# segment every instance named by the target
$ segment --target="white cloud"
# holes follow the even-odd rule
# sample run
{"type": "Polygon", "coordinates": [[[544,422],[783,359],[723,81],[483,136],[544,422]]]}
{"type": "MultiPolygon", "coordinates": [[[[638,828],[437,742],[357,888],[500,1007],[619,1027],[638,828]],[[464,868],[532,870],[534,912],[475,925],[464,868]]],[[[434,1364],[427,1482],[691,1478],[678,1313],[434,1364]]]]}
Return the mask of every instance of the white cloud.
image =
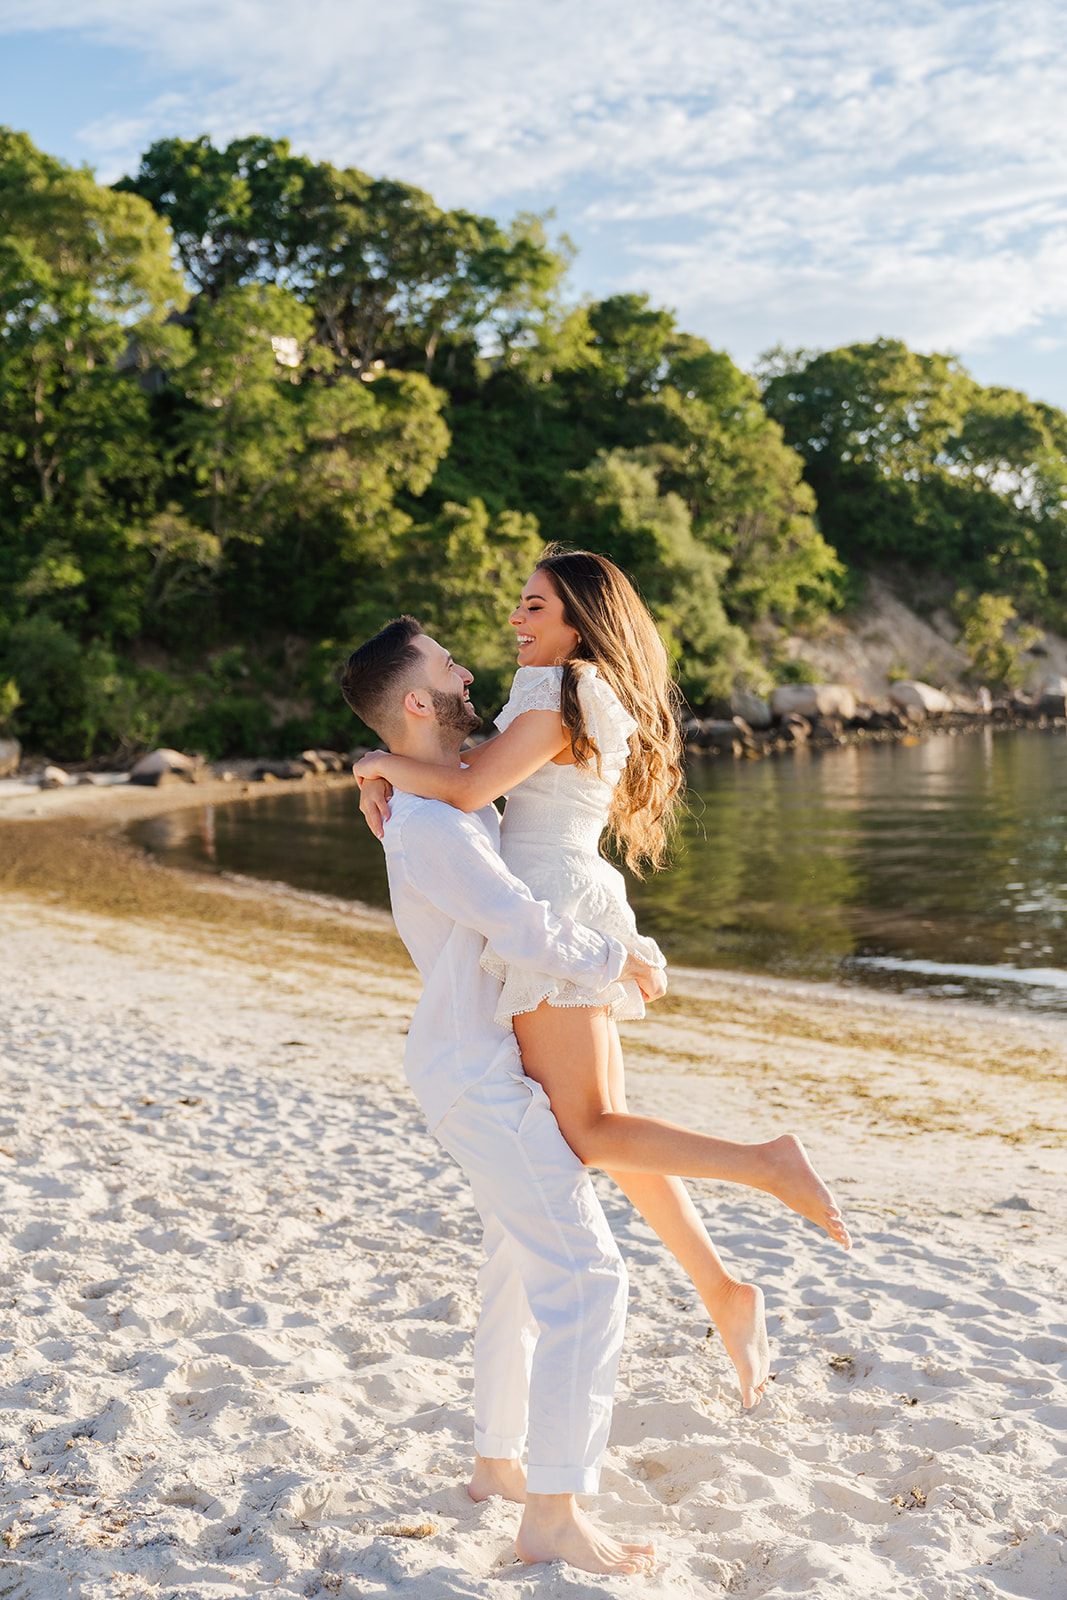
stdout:
{"type": "Polygon", "coordinates": [[[0,33],[62,28],[142,54],[169,86],[164,96],[139,105],[135,92],[82,131],[83,148],[107,176],[131,166],[151,138],[209,131],[219,142],[253,130],[284,134],[309,154],[420,182],[443,201],[506,214],[519,207],[556,205],[560,221],[587,251],[589,287],[646,287],[692,327],[747,359],[769,342],[830,343],[892,331],[918,344],[967,349],[997,339],[1067,320],[1067,149],[1060,130],[1067,93],[1067,13],[1057,0],[1035,0],[1021,14],[1016,0],[850,0],[526,0],[390,0],[303,0],[69,0],[0,0],[0,33]]]}

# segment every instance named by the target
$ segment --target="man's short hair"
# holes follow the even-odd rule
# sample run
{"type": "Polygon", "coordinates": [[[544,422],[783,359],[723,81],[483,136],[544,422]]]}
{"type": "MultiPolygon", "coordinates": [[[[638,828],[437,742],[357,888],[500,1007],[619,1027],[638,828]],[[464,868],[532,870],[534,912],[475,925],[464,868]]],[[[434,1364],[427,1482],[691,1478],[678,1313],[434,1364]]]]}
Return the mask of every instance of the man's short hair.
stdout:
{"type": "Polygon", "coordinates": [[[421,654],[414,642],[422,633],[421,625],[413,616],[403,615],[391,621],[350,656],[341,676],[341,689],[346,702],[357,716],[387,742],[400,725],[402,700],[412,683],[416,668],[423,665],[421,654]]]}

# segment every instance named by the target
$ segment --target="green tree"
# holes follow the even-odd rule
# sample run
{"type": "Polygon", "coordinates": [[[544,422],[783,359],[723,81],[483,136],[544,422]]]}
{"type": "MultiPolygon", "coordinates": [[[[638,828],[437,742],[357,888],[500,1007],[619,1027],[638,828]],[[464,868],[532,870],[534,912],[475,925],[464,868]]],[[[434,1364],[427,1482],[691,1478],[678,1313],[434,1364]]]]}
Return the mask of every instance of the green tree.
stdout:
{"type": "Polygon", "coordinates": [[[220,151],[204,136],[194,140],[167,139],[148,149],[138,172],[115,187],[146,199],[171,222],[182,263],[196,287],[212,300],[239,284],[274,283],[291,290],[314,311],[316,342],[331,350],[348,370],[367,371],[380,359],[393,366],[416,354],[429,375],[442,337],[466,335],[497,325],[502,332],[512,329],[520,308],[542,303],[560,279],[566,260],[548,246],[535,218],[520,217],[510,229],[464,210],[442,210],[427,194],[409,185],[294,156],[287,142],[258,136],[237,140],[220,151]]]}
{"type": "Polygon", "coordinates": [[[1063,608],[1067,595],[1064,549],[1067,532],[1067,416],[1011,390],[981,388],[953,356],[916,354],[899,341],[885,339],[812,356],[790,371],[779,354],[765,389],[766,406],[805,461],[805,476],[816,493],[822,532],[847,558],[860,562],[891,559],[1013,590],[1030,606],[1063,608]]]}
{"type": "MultiPolygon", "coordinates": [[[[459,501],[481,493],[488,503],[520,505],[533,510],[546,534],[572,533],[572,476],[619,450],[655,474],[661,494],[675,494],[688,514],[690,535],[713,561],[718,610],[730,624],[744,629],[765,618],[784,625],[820,615],[837,600],[844,569],[813,524],[813,494],[802,478],[803,462],[762,409],[757,388],[724,354],[679,331],[670,313],[650,307],[645,296],[622,295],[581,309],[548,308],[529,345],[510,349],[454,385],[448,417],[454,443],[435,480],[435,492],[459,501]]],[[[621,536],[615,552],[624,564],[640,542],[621,536]]],[[[759,674],[752,651],[732,655],[728,656],[759,674]]],[[[700,655],[693,635],[688,656],[698,679],[700,655]]],[[[717,621],[708,634],[724,639],[717,621]]]]}
{"type": "Polygon", "coordinates": [[[650,451],[604,451],[584,471],[570,475],[572,498],[569,532],[576,542],[609,555],[631,574],[657,619],[663,638],[675,661],[683,694],[694,705],[730,694],[739,684],[758,682],[762,674],[744,632],[727,618],[719,585],[727,562],[694,537],[688,510],[677,493],[661,494],[650,451]]]}
{"type": "Polygon", "coordinates": [[[971,673],[979,682],[995,686],[1017,687],[1026,675],[1020,663],[1021,656],[1044,636],[1039,629],[1026,625],[1017,627],[1014,638],[1009,639],[1007,630],[1018,614],[1010,597],[984,593],[976,595],[965,589],[956,594],[955,607],[962,627],[961,644],[971,658],[971,673]]]}
{"type": "Polygon", "coordinates": [[[390,561],[393,542],[412,521],[397,496],[419,497],[448,446],[449,433],[440,413],[443,398],[420,373],[366,373],[363,380],[336,381],[337,358],[311,344],[312,317],[307,307],[273,284],[231,288],[197,307],[194,350],[188,362],[171,376],[184,402],[172,429],[177,453],[192,480],[186,503],[192,519],[211,534],[222,557],[233,546],[264,547],[260,558],[234,548],[221,587],[232,595],[232,610],[252,606],[261,619],[282,624],[301,582],[293,567],[306,568],[309,560],[322,563],[312,575],[312,608],[321,606],[327,576],[346,586],[361,580],[368,563],[375,570],[390,561]]]}
{"type": "Polygon", "coordinates": [[[98,187],[86,170],[75,170],[37,151],[26,136],[0,128],[0,520],[0,662],[19,686],[18,728],[25,738],[82,755],[96,737],[100,721],[91,706],[110,641],[137,633],[143,565],[124,537],[127,522],[151,513],[164,468],[152,437],[149,399],[138,381],[153,361],[179,345],[181,336],[165,324],[182,287],[171,263],[167,227],[142,200],[98,187]]]}

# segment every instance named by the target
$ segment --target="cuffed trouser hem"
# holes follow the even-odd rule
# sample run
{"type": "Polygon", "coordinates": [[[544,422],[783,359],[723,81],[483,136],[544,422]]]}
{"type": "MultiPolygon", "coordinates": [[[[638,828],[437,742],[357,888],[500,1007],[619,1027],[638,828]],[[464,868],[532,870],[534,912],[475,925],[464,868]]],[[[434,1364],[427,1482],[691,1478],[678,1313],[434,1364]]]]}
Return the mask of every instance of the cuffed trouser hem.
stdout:
{"type": "Polygon", "coordinates": [[[541,1467],[530,1464],[527,1470],[526,1488],[528,1493],[541,1494],[597,1494],[599,1490],[600,1467],[573,1468],[548,1466],[541,1467]]]}
{"type": "Polygon", "coordinates": [[[481,1456],[494,1459],[520,1459],[526,1444],[525,1436],[509,1436],[488,1434],[476,1427],[474,1435],[476,1452],[481,1456]]]}

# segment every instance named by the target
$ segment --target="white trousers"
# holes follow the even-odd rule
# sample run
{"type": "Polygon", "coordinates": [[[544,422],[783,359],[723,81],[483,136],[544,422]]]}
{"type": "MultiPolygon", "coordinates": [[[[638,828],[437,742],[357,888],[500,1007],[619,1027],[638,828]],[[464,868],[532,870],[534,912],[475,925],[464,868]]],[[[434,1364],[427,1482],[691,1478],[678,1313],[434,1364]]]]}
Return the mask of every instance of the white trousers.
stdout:
{"type": "Polygon", "coordinates": [[[587,1172],[562,1137],[543,1089],[524,1075],[502,1074],[467,1089],[435,1130],[439,1141],[467,1173],[483,1224],[486,1259],[479,1275],[482,1302],[474,1349],[476,1450],[485,1457],[519,1458],[528,1440],[527,1487],[532,1493],[596,1493],[608,1436],[627,1299],[626,1270],[587,1172]]]}

